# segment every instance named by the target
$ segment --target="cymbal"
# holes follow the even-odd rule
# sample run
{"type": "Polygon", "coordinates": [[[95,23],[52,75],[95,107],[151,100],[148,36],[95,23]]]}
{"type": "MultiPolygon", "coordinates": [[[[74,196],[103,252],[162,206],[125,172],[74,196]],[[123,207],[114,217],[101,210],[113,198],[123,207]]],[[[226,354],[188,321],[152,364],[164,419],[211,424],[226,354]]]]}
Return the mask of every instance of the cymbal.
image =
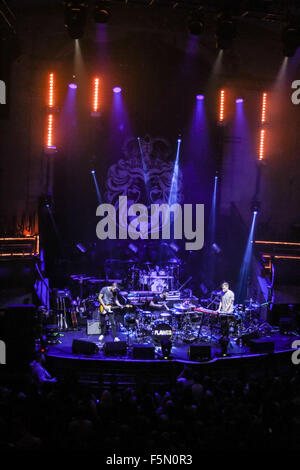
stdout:
{"type": "Polygon", "coordinates": [[[221,291],[214,290],[214,292],[213,290],[211,294],[214,295],[218,295],[218,296],[222,295],[223,292],[221,291]]]}
{"type": "Polygon", "coordinates": [[[177,310],[181,311],[185,311],[189,310],[189,305],[184,306],[183,304],[177,304],[179,303],[175,304],[174,303],[174,308],[177,310]]]}
{"type": "Polygon", "coordinates": [[[92,279],[92,277],[91,276],[81,275],[71,275],[70,277],[74,280],[78,281],[82,281],[92,279]]]}

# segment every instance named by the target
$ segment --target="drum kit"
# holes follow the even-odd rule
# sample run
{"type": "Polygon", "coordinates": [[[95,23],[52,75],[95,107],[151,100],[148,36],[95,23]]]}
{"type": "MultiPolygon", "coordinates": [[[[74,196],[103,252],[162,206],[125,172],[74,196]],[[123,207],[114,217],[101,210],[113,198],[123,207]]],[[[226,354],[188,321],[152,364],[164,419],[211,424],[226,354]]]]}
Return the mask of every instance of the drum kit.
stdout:
{"type": "MultiPolygon", "coordinates": [[[[166,339],[178,344],[189,343],[196,341],[211,341],[225,332],[229,337],[239,339],[243,334],[256,329],[261,305],[251,299],[246,300],[244,304],[236,305],[233,312],[227,315],[216,313],[222,293],[218,291],[213,291],[208,299],[200,299],[195,302],[195,298],[173,301],[173,307],[167,311],[159,310],[153,311],[145,310],[145,303],[152,299],[153,293],[159,292],[165,289],[170,290],[178,276],[178,265],[160,267],[145,263],[143,269],[132,266],[129,271],[132,283],[137,285],[140,290],[133,290],[124,294],[134,306],[134,309],[122,309],[118,315],[121,330],[128,334],[128,340],[134,337],[136,342],[151,342],[157,344],[166,339]]],[[[78,296],[72,303],[77,314],[82,318],[98,319],[99,313],[99,301],[97,295],[91,294],[84,298],[78,296]]],[[[111,284],[114,280],[120,283],[120,279],[99,279],[83,275],[73,275],[72,279],[82,287],[84,283],[92,284],[94,292],[97,285],[98,292],[103,285],[111,284]]]]}

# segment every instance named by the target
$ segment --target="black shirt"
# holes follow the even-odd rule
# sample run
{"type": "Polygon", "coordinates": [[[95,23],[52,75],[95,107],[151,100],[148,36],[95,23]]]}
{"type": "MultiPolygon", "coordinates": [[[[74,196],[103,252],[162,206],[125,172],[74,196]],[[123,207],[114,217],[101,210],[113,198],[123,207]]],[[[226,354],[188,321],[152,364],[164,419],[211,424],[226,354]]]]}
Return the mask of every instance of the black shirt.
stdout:
{"type": "Polygon", "coordinates": [[[148,308],[151,310],[156,310],[160,308],[158,307],[154,307],[150,305],[151,303],[152,302],[156,304],[159,304],[166,303],[166,299],[158,294],[156,294],[149,303],[148,308]]]}

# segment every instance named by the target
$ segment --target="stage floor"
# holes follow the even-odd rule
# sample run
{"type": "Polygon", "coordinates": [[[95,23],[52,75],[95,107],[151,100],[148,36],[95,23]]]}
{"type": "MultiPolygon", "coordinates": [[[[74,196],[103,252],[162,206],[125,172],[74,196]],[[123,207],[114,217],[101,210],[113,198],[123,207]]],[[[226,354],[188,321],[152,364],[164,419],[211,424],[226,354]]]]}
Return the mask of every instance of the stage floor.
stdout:
{"type": "MultiPolygon", "coordinates": [[[[61,332],[58,344],[53,345],[49,345],[47,355],[52,357],[89,359],[96,360],[140,361],[132,357],[133,344],[145,344],[155,346],[155,360],[163,359],[161,347],[155,345],[150,338],[146,340],[138,339],[133,335],[129,335],[121,332],[118,336],[121,341],[126,341],[128,346],[127,356],[106,356],[103,350],[104,342],[100,342],[97,335],[87,335],[85,327],[77,331],[61,332]],[[72,343],[74,339],[92,342],[98,346],[99,351],[92,355],[76,354],[72,353],[72,343]]],[[[217,359],[222,357],[219,339],[216,335],[211,339],[208,331],[206,337],[186,343],[173,339],[171,352],[169,360],[174,361],[190,362],[188,354],[190,344],[206,344],[211,346],[211,360],[217,359]]],[[[299,337],[295,335],[283,335],[277,332],[269,336],[263,336],[266,339],[274,341],[274,352],[276,353],[291,350],[291,343],[299,337]]],[[[249,347],[241,345],[241,342],[231,338],[227,350],[227,357],[234,357],[238,358],[261,355],[252,353],[249,347]]],[[[109,334],[105,339],[105,341],[112,341],[112,338],[109,334]]]]}

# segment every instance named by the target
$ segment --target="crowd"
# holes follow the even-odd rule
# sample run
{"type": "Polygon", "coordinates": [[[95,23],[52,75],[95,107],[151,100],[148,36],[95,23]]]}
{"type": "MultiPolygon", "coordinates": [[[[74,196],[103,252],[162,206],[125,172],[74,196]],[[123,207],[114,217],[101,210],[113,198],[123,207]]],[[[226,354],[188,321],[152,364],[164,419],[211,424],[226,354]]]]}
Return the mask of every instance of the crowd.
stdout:
{"type": "Polygon", "coordinates": [[[46,376],[36,374],[36,363],[32,367],[32,380],[22,387],[0,387],[0,450],[13,449],[47,450],[52,449],[90,450],[95,449],[105,452],[128,452],[138,450],[173,452],[233,449],[298,449],[300,442],[300,374],[296,369],[282,376],[268,375],[258,378],[224,378],[202,377],[186,367],[174,384],[157,386],[155,391],[146,380],[138,381],[133,388],[120,389],[116,381],[106,389],[99,381],[99,390],[93,392],[80,388],[75,377],[71,375],[61,382],[46,376]]]}

